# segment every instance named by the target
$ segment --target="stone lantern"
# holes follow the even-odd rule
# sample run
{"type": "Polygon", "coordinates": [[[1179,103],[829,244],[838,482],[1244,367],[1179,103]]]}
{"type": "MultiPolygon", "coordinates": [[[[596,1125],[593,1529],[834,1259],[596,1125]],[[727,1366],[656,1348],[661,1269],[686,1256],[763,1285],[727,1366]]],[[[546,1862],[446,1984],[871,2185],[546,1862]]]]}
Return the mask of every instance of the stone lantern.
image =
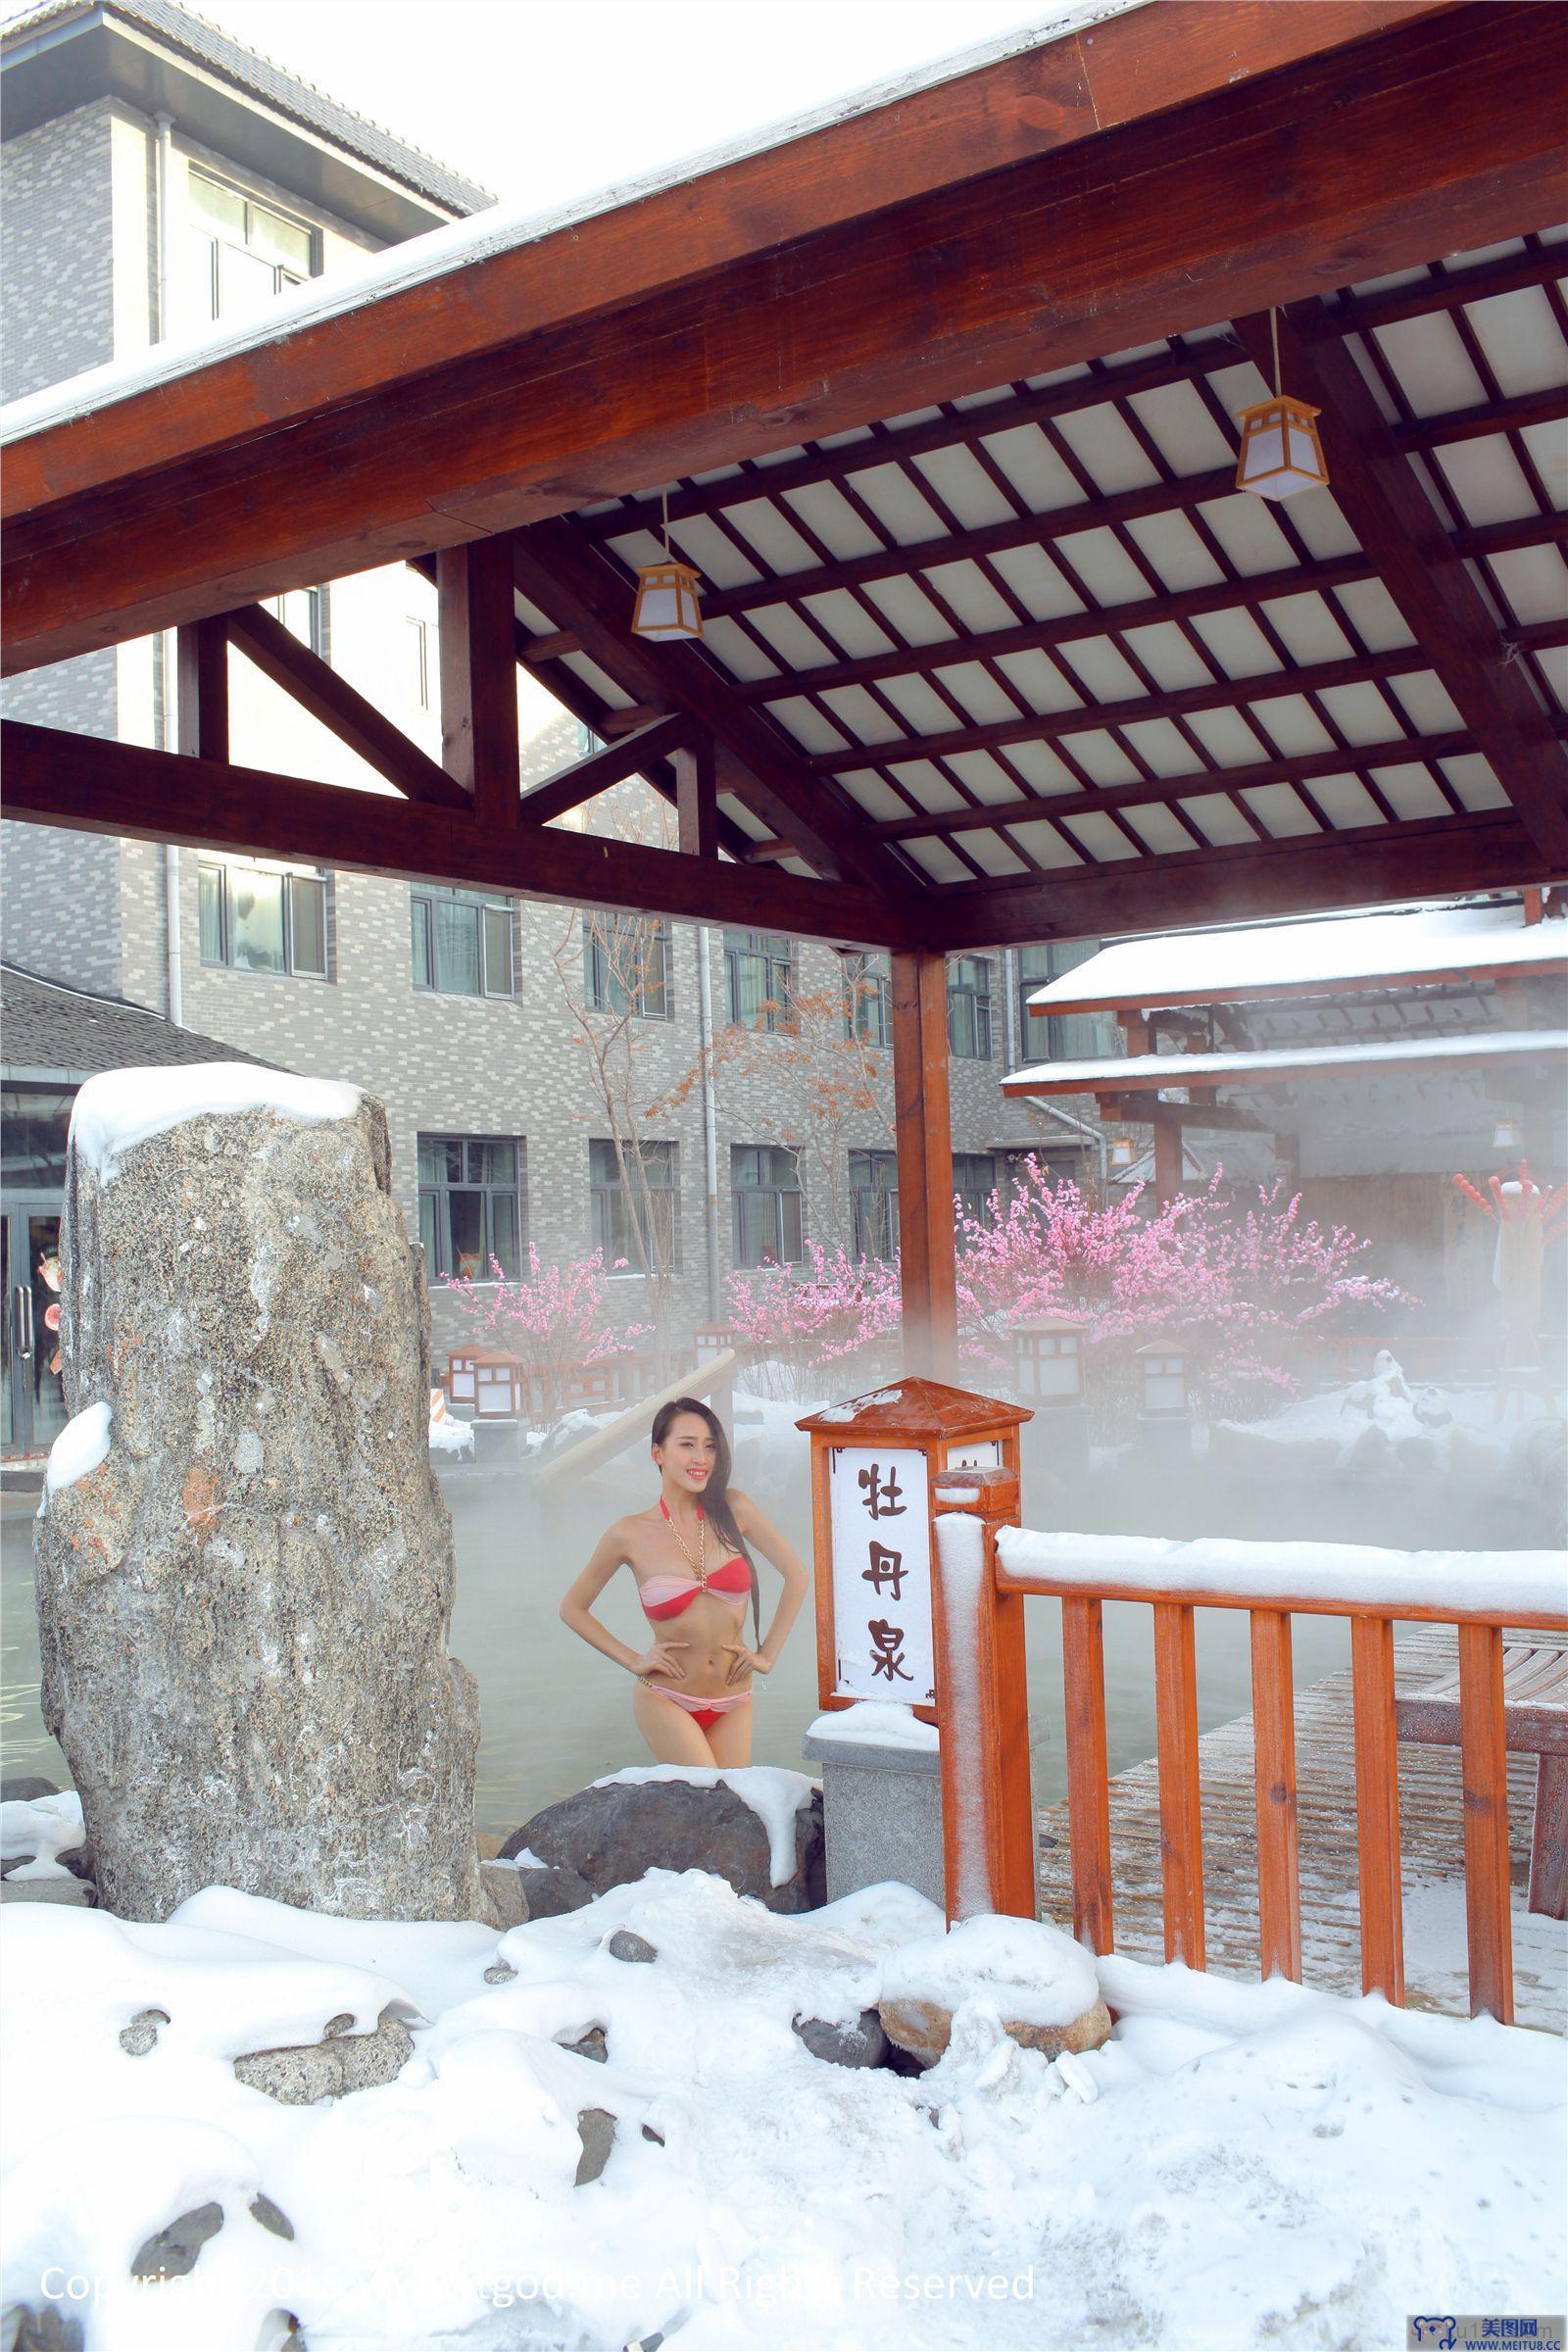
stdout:
{"type": "Polygon", "coordinates": [[[1136,1358],[1140,1382],[1138,1422],[1140,1450],[1162,1466],[1177,1467],[1189,1463],[1193,1449],[1187,1372],[1187,1350],[1174,1344],[1157,1340],[1138,1349],[1136,1358]]]}
{"type": "Polygon", "coordinates": [[[1054,1471],[1085,1470],[1088,1460],[1088,1409],[1084,1390],[1083,1325],[1075,1317],[1054,1313],[1019,1319],[1012,1327],[1013,1386],[1019,1398],[1036,1416],[1023,1442],[1028,1460],[1054,1471]]]}

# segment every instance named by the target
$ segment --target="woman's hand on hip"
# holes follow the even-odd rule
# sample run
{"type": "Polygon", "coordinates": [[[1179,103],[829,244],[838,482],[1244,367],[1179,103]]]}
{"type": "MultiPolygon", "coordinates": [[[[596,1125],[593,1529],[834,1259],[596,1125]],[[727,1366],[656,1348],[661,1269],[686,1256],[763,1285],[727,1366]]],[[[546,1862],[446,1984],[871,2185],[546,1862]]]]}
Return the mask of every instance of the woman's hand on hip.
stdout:
{"type": "Polygon", "coordinates": [[[733,1653],[725,1679],[727,1685],[734,1685],[750,1674],[768,1674],[772,1661],[759,1651],[752,1649],[743,1643],[727,1643],[722,1646],[733,1653]]]}
{"type": "Polygon", "coordinates": [[[689,1642],[665,1639],[655,1642],[647,1651],[636,1660],[632,1670],[639,1679],[651,1673],[665,1674],[676,1680],[686,1680],[686,1666],[673,1654],[688,1647],[689,1642]]]}

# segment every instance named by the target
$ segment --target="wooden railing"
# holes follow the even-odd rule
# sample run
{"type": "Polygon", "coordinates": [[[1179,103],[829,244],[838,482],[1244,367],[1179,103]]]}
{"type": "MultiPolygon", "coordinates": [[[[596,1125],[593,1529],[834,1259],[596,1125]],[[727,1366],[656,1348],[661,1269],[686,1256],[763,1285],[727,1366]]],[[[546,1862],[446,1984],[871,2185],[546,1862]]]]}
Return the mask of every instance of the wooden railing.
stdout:
{"type": "Polygon", "coordinates": [[[1362,1987],[1404,2002],[1394,1624],[1401,1620],[1454,1624],[1458,1640],[1464,1869],[1471,2008],[1511,2023],[1513,1998],[1502,1625],[1568,1633],[1568,1615],[1547,1607],[1468,1608],[1383,1589],[1358,1599],[1283,1591],[1265,1546],[1232,1544],[1239,1571],[1253,1554],[1252,1590],[1160,1589],[1147,1579],[1010,1571],[999,1555],[998,1535],[1017,1524],[1018,1480],[999,1470],[943,1472],[937,1478],[938,1544],[932,1573],[949,1921],[983,1910],[1035,1916],[1036,1832],[1030,1780],[1023,1599],[1033,1593],[1060,1598],[1074,1935],[1099,1954],[1114,1949],[1102,1604],[1134,1600],[1152,1605],[1165,1956],[1200,1970],[1206,1964],[1195,1639],[1197,1606],[1248,1609],[1250,1619],[1260,1972],[1301,1978],[1301,1937],[1292,1633],[1294,1613],[1340,1615],[1350,1623],[1362,1987]]]}

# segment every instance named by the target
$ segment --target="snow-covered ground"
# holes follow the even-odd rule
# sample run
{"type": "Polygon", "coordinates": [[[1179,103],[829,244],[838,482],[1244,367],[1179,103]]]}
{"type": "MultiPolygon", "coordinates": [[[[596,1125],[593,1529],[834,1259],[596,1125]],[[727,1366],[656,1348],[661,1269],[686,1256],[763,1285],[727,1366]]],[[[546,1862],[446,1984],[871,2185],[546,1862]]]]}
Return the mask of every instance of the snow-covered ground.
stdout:
{"type": "Polygon", "coordinates": [[[879,2352],[882,2346],[1366,2346],[1401,2344],[1409,2312],[1563,2309],[1563,2045],[1539,2034],[1321,1996],[1279,1982],[1251,1987],[1112,1960],[1098,1969],[1119,2028],[1102,2051],[1054,2064],[1003,2036],[979,1974],[945,2058],[923,2077],[837,2067],[812,2056],[790,2029],[796,2014],[850,2021],[943,1934],[940,1913],[909,1889],[883,1886],[800,1917],[775,1916],[706,1874],[654,1872],[578,1912],[498,1935],[482,1926],[351,1923],[210,1888],[161,1926],[126,1926],[102,1913],[11,1904],[4,1913],[4,2300],[53,2303],[82,2319],[88,2352],[245,2352],[281,2343],[282,2313],[295,2313],[312,2352],[515,2352],[523,2346],[616,2352],[661,2330],[675,2352],[879,2352]],[[236,2054],[313,2038],[333,2015],[368,2029],[390,2003],[414,2019],[414,2053],[395,2082],[312,2107],[284,2107],[234,2078],[236,2054]],[[127,2270],[146,2238],[211,2199],[225,2217],[186,2277],[132,2288],[127,2270]],[[617,2137],[601,2180],[575,2187],[580,2110],[612,2111],[617,2137]],[[121,2032],[148,2009],[168,2017],[144,2055],[122,2048],[121,2032]],[[652,1965],[616,1960],[605,1945],[624,1926],[657,1948],[652,1965]],[[608,2029],[608,2064],[561,2047],[597,2023],[608,2029]],[[260,2193],[293,2226],[285,2239],[251,2216],[260,2193]]]}
{"type": "Polygon", "coordinates": [[[1492,1387],[1465,1389],[1421,1385],[1407,1380],[1392,1351],[1382,1350],[1371,1377],[1298,1399],[1265,1420],[1216,1423],[1210,1438],[1210,1456],[1217,1461],[1269,1461],[1298,1470],[1318,1468],[1359,1472],[1396,1471],[1487,1478],[1509,1474],[1527,1451],[1552,1442],[1561,1449],[1561,1414],[1548,1415],[1537,1398],[1511,1399],[1499,1419],[1492,1387]]]}

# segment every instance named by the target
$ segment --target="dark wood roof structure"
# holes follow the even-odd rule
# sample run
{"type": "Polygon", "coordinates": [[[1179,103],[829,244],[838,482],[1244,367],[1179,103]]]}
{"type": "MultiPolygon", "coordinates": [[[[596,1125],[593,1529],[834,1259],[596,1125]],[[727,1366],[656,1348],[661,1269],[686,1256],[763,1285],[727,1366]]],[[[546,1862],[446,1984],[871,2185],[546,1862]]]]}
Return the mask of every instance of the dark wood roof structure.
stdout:
{"type": "Polygon", "coordinates": [[[760,146],[542,223],[492,214],[386,255],[358,287],[316,286],[225,337],[21,402],[5,418],[4,664],[17,672],[172,625],[181,634],[179,753],[6,725],[8,810],[23,817],[741,924],[893,951],[901,1102],[924,1137],[901,1170],[906,1259],[921,1255],[921,1183],[941,1252],[946,1028],[925,963],[947,952],[1548,881],[1568,873],[1568,321],[1561,123],[1568,119],[1568,12],[1517,0],[1154,0],[1064,34],[1027,36],[760,146]],[[437,765],[266,614],[258,599],[399,559],[426,567],[440,588],[444,763],[437,765]],[[352,744],[394,791],[350,792],[232,765],[225,713],[230,642],[352,744]],[[1286,388],[1318,407],[1331,486],[1276,508],[1234,489],[1236,411],[1264,390],[1276,308],[1286,388]],[[652,553],[665,494],[672,539],[708,582],[703,644],[653,644],[631,633],[631,566],[652,553]],[[520,662],[607,741],[577,767],[520,794],[514,664],[520,662]],[[677,852],[610,840],[558,821],[622,776],[643,772],[679,809],[677,852]]]}

